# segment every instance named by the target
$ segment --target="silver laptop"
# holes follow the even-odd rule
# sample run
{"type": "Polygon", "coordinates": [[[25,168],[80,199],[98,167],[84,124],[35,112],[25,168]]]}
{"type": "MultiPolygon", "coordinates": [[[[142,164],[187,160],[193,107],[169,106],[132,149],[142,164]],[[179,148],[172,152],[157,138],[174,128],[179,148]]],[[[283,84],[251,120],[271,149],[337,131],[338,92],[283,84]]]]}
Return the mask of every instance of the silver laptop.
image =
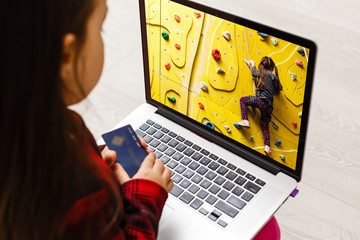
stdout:
{"type": "Polygon", "coordinates": [[[295,189],[297,183],[301,178],[302,167],[316,52],[316,46],[313,42],[298,36],[205,6],[185,0],[139,0],[140,6],[146,102],[129,115],[114,128],[129,124],[145,139],[149,147],[164,164],[171,169],[174,186],[169,196],[160,223],[158,239],[251,239],[273,215],[295,189]],[[259,109],[247,107],[250,128],[242,127],[237,123],[242,120],[240,98],[255,95],[255,83],[257,79],[252,77],[247,61],[254,60],[257,66],[264,56],[270,57],[276,65],[282,89],[279,94],[274,96],[271,119],[267,119],[270,138],[271,155],[264,153],[265,146],[263,130],[261,123],[263,119],[259,109]]]}

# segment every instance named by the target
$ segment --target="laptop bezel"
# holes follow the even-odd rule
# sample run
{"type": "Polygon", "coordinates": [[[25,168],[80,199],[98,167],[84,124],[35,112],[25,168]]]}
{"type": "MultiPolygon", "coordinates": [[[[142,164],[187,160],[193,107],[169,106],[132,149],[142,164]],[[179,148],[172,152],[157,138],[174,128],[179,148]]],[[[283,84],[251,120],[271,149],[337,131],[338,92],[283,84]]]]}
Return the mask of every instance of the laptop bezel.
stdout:
{"type": "Polygon", "coordinates": [[[204,138],[217,144],[249,161],[256,165],[269,171],[275,174],[280,171],[290,176],[299,182],[301,179],[303,166],[305,146],[308,124],[312,89],[317,48],[316,44],[311,40],[268,26],[216,9],[201,4],[186,0],[169,0],[171,1],[212,15],[261,32],[265,32],[270,35],[304,47],[309,49],[308,63],[302,114],[300,134],[299,137],[298,151],[295,170],[288,167],[232,139],[227,137],[216,131],[208,128],[200,123],[151,98],[150,74],[149,69],[148,48],[146,24],[145,0],[139,0],[142,45],[143,55],[143,60],[144,76],[146,96],[146,102],[153,105],[159,109],[159,113],[194,132],[204,138]]]}

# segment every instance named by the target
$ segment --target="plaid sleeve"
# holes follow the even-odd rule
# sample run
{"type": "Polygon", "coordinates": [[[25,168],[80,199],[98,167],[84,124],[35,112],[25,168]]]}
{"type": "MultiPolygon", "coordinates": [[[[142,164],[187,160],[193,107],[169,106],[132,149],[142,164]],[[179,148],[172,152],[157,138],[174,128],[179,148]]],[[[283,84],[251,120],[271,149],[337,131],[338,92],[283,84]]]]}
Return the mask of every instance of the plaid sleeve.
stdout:
{"type": "Polygon", "coordinates": [[[122,195],[124,203],[124,219],[126,239],[156,239],[158,232],[158,226],[161,215],[168,193],[158,184],[148,180],[142,179],[134,179],[122,185],[122,195]]]}

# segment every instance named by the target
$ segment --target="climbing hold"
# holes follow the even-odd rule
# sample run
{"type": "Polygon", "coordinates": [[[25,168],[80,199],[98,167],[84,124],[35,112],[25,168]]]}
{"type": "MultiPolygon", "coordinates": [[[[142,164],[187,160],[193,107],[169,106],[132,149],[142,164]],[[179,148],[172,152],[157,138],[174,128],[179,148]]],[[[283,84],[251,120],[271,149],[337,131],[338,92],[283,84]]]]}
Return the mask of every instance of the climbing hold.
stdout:
{"type": "Polygon", "coordinates": [[[221,68],[219,67],[217,70],[217,74],[225,74],[225,71],[221,68]]]}
{"type": "Polygon", "coordinates": [[[236,122],[233,123],[233,124],[237,129],[241,129],[241,126],[236,122]]]}
{"type": "Polygon", "coordinates": [[[257,34],[264,38],[267,38],[269,35],[265,33],[261,32],[258,31],[257,34]]]}
{"type": "Polygon", "coordinates": [[[176,20],[179,24],[181,20],[179,16],[178,15],[174,15],[175,20],[176,20]]]}
{"type": "Polygon", "coordinates": [[[303,68],[303,62],[300,60],[296,60],[295,64],[302,68],[303,68]]]}
{"type": "Polygon", "coordinates": [[[279,155],[280,159],[283,161],[287,160],[285,159],[287,158],[283,155],[279,155]]]}
{"type": "Polygon", "coordinates": [[[194,14],[196,18],[200,18],[201,16],[201,14],[197,12],[194,12],[194,14]]]}
{"type": "Polygon", "coordinates": [[[169,62],[165,64],[165,68],[168,70],[170,70],[171,66],[169,62]]]}
{"type": "Polygon", "coordinates": [[[200,102],[199,103],[198,102],[199,106],[200,109],[204,109],[204,105],[200,102]]]}
{"type": "Polygon", "coordinates": [[[232,40],[231,39],[231,35],[229,31],[226,31],[222,33],[222,36],[228,41],[232,40]]]}
{"type": "Polygon", "coordinates": [[[276,122],[272,121],[272,124],[275,130],[278,130],[279,128],[279,127],[276,122]]]}
{"type": "Polygon", "coordinates": [[[176,102],[176,98],[174,97],[170,98],[172,97],[167,97],[167,98],[170,102],[175,103],[176,102]]]}
{"type": "Polygon", "coordinates": [[[250,67],[251,65],[250,60],[243,59],[247,66],[250,67]]]}
{"type": "Polygon", "coordinates": [[[277,139],[275,143],[276,146],[279,147],[280,147],[281,143],[282,143],[280,139],[277,139]]]}
{"type": "Polygon", "coordinates": [[[292,121],[292,124],[294,128],[297,128],[297,122],[296,121],[292,121]]]}
{"type": "Polygon", "coordinates": [[[250,136],[249,139],[250,141],[254,141],[254,136],[250,136]]]}
{"type": "Polygon", "coordinates": [[[297,51],[301,56],[305,56],[305,52],[304,49],[300,48],[302,49],[298,49],[297,51]]]}
{"type": "Polygon", "coordinates": [[[162,36],[165,40],[169,40],[169,32],[165,30],[162,32],[162,36]]]}
{"type": "Polygon", "coordinates": [[[278,44],[278,40],[274,38],[271,38],[271,41],[274,46],[277,46],[278,44]]]}
{"type": "Polygon", "coordinates": [[[289,71],[289,75],[290,74],[292,80],[295,81],[297,79],[297,75],[289,71]]]}
{"type": "Polygon", "coordinates": [[[180,50],[181,46],[177,43],[175,43],[175,48],[179,50],[180,50]]]}
{"type": "Polygon", "coordinates": [[[212,54],[213,58],[217,61],[220,60],[221,56],[221,54],[219,50],[218,49],[214,49],[212,50],[212,54]]]}
{"type": "Polygon", "coordinates": [[[210,121],[207,121],[203,124],[206,126],[214,130],[215,129],[215,125],[210,121]]]}
{"type": "Polygon", "coordinates": [[[298,118],[302,118],[302,112],[299,112],[298,116],[300,117],[298,118]]]}
{"type": "Polygon", "coordinates": [[[224,126],[224,127],[229,134],[231,132],[231,128],[229,126],[225,125],[224,126]]]}
{"type": "Polygon", "coordinates": [[[208,92],[208,85],[204,82],[200,82],[200,86],[201,90],[205,91],[203,92],[208,92]]]}

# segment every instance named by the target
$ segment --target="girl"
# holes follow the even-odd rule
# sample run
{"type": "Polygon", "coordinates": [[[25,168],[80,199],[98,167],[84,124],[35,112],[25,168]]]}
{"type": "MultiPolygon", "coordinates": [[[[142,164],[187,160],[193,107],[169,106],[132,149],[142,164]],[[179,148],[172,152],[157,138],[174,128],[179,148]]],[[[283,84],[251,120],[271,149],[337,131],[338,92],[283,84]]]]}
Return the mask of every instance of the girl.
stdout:
{"type": "Polygon", "coordinates": [[[271,158],[270,142],[269,127],[269,123],[271,120],[271,116],[273,109],[273,96],[279,94],[282,89],[282,86],[279,80],[278,74],[278,70],[273,60],[269,57],[263,57],[261,61],[258,66],[259,70],[255,70],[255,64],[253,60],[246,62],[251,71],[252,76],[258,80],[256,86],[256,96],[252,96],[242,97],[240,100],[241,112],[243,120],[239,122],[239,125],[243,127],[250,127],[248,119],[247,110],[247,106],[250,106],[254,108],[259,108],[261,113],[260,122],[261,127],[264,137],[264,141],[265,147],[264,152],[271,158]],[[273,73],[275,69],[275,74],[273,73]]]}
{"type": "MultiPolygon", "coordinates": [[[[32,1],[1,1],[1,30],[8,35],[1,36],[2,57],[6,62],[1,64],[1,104],[0,131],[2,156],[0,162],[0,240],[105,239],[156,239],[158,224],[167,195],[172,187],[171,173],[152,152],[146,157],[137,174],[131,179],[120,165],[114,162],[116,154],[107,149],[103,151],[104,161],[94,139],[79,115],[67,109],[67,106],[77,103],[84,99],[94,87],[99,79],[103,64],[103,42],[101,36],[101,29],[107,11],[106,0],[36,0],[32,1]]],[[[141,144],[146,147],[144,140],[141,144]]]]}

